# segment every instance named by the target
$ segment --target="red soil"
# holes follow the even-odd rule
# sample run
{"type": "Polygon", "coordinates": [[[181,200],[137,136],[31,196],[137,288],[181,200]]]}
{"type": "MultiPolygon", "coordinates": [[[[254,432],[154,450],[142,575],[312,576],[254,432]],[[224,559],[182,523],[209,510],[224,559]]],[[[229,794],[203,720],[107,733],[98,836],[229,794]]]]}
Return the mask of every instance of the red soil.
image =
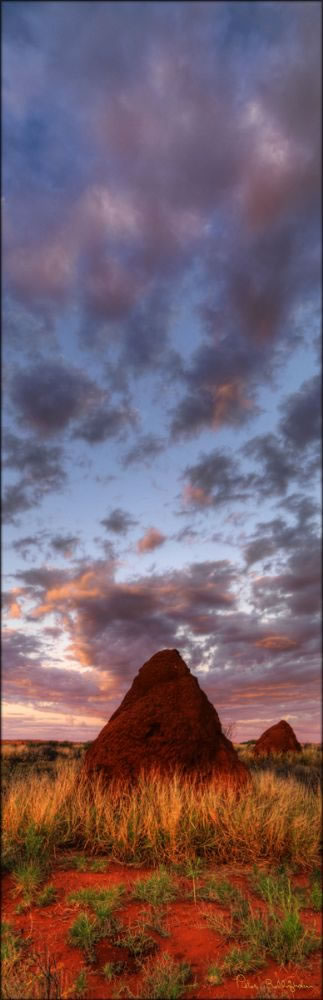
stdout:
{"type": "Polygon", "coordinates": [[[241,785],[248,780],[248,770],[240,760],[231,742],[223,734],[218,714],[177,650],[163,650],[156,654],[142,666],[121,704],[97,738],[87,750],[84,759],[85,774],[100,773],[107,781],[111,778],[133,780],[144,769],[157,768],[161,771],[180,771],[203,780],[217,775],[241,785]]]}
{"type": "MultiPolygon", "coordinates": [[[[29,944],[29,953],[44,955],[46,948],[51,957],[55,956],[57,970],[63,975],[64,997],[83,968],[87,983],[86,1000],[109,1000],[119,986],[126,985],[139,998],[142,974],[126,948],[111,945],[108,940],[102,940],[96,947],[96,963],[88,964],[81,949],[72,947],[67,943],[68,931],[79,911],[85,908],[82,904],[78,907],[67,902],[68,893],[89,886],[109,887],[123,882],[128,893],[137,879],[147,877],[151,871],[112,865],[106,873],[88,873],[56,869],[49,880],[58,890],[58,900],[46,908],[32,907],[27,914],[16,915],[17,897],[13,898],[13,879],[7,875],[3,881],[3,919],[9,922],[13,928],[21,933],[29,944]],[[125,961],[125,970],[111,983],[106,982],[100,970],[107,961],[125,961]]],[[[223,943],[223,939],[208,927],[204,914],[214,912],[228,917],[228,909],[214,903],[182,899],[166,905],[165,925],[170,937],[163,938],[153,930],[148,931],[158,947],[157,956],[167,951],[177,961],[185,961],[191,964],[195,986],[187,989],[184,995],[187,1000],[211,1000],[215,998],[237,1000],[255,997],[264,983],[270,981],[273,999],[284,996],[315,1000],[321,998],[320,955],[316,952],[305,966],[281,968],[271,961],[261,970],[238,977],[227,978],[222,985],[216,987],[206,983],[207,970],[211,963],[221,963],[231,944],[223,943]]],[[[147,904],[130,901],[129,894],[118,913],[123,926],[131,925],[151,907],[147,904]]],[[[267,906],[249,893],[244,874],[236,876],[225,866],[216,870],[217,876],[228,878],[248,896],[253,909],[263,912],[267,906]]],[[[308,910],[301,910],[304,924],[320,932],[320,915],[308,910]]],[[[186,879],[178,883],[184,894],[191,886],[190,880],[186,879]]],[[[299,884],[306,883],[306,877],[294,880],[299,884]]]]}

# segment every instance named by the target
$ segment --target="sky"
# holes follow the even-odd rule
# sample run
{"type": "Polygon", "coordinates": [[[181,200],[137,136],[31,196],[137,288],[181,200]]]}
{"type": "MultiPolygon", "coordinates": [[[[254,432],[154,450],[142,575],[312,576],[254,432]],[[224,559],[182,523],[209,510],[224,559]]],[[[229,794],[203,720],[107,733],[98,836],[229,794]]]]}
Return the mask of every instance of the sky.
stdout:
{"type": "Polygon", "coordinates": [[[2,13],[3,109],[2,214],[3,236],[3,612],[2,738],[93,740],[121,701],[141,665],[159,649],[177,647],[236,741],[257,738],[267,727],[285,717],[301,741],[320,741],[320,589],[321,455],[320,450],[321,190],[321,4],[307,2],[41,2],[4,0],[2,13]]]}

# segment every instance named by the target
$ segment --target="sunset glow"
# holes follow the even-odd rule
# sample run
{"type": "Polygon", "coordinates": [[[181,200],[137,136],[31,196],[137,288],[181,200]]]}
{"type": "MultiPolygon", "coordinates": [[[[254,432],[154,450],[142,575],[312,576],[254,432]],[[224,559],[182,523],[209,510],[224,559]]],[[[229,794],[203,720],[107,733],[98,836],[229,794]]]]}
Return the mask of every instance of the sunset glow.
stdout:
{"type": "Polygon", "coordinates": [[[250,2],[33,2],[3,2],[3,589],[3,738],[93,740],[123,698],[140,666],[159,649],[177,648],[219,713],[223,725],[234,724],[234,740],[256,739],[269,724],[289,719],[300,741],[320,741],[320,285],[321,5],[315,0],[285,3],[250,2]]]}

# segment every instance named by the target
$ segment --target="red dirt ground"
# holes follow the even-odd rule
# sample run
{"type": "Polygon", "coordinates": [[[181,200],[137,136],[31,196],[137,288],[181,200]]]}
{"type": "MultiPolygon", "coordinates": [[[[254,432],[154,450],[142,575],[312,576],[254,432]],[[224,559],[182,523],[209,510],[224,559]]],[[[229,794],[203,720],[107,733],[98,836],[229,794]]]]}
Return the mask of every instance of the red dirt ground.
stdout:
{"type": "MultiPolygon", "coordinates": [[[[57,857],[57,864],[48,881],[58,890],[57,902],[47,907],[32,906],[24,915],[14,913],[20,898],[13,895],[13,881],[10,875],[4,876],[2,891],[2,919],[8,921],[29,943],[29,951],[43,955],[46,949],[51,956],[55,956],[57,968],[62,974],[65,996],[81,970],[85,970],[87,985],[86,1000],[109,1000],[118,988],[125,985],[139,998],[142,975],[127,949],[111,945],[108,940],[102,940],[96,947],[96,964],[88,964],[81,949],[70,946],[67,942],[68,932],[83,904],[79,906],[67,904],[67,894],[87,886],[109,887],[122,882],[129,895],[117,913],[124,926],[131,925],[150,908],[148,904],[130,901],[129,896],[135,880],[147,877],[153,871],[109,864],[105,873],[88,873],[61,868],[62,862],[57,857]],[[100,971],[106,961],[122,961],[126,962],[126,970],[109,984],[100,971]]],[[[216,987],[206,983],[208,965],[220,962],[234,943],[224,944],[222,938],[208,927],[204,914],[212,912],[228,916],[229,910],[215,903],[185,900],[184,895],[193,884],[187,878],[176,880],[183,892],[181,900],[167,904],[164,924],[169,932],[170,937],[162,937],[152,929],[148,931],[158,946],[157,956],[168,951],[176,961],[185,961],[191,964],[195,984],[186,989],[184,996],[188,1000],[235,1000],[256,998],[261,986],[270,983],[270,996],[278,1000],[281,996],[303,1000],[321,1000],[321,969],[320,952],[315,953],[304,966],[282,968],[270,960],[264,969],[238,977],[226,978],[222,985],[216,987]]],[[[228,879],[250,899],[253,909],[261,911],[266,909],[266,904],[249,893],[246,880],[248,869],[237,871],[227,866],[215,869],[217,876],[228,879]]],[[[321,929],[321,915],[302,908],[301,917],[304,924],[319,933],[321,929]]],[[[295,885],[307,885],[307,880],[304,875],[294,879],[295,885]]]]}

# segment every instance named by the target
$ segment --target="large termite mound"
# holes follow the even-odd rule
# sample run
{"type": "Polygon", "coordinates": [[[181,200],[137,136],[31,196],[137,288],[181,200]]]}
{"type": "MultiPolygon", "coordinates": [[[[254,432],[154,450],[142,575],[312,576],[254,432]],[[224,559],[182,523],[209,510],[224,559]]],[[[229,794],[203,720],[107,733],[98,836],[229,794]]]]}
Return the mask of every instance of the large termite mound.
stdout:
{"type": "Polygon", "coordinates": [[[301,747],[292,728],[285,720],[281,720],[280,722],[270,727],[263,733],[254,746],[254,754],[258,756],[264,756],[277,753],[285,753],[289,751],[300,751],[301,747]]]}
{"type": "Polygon", "coordinates": [[[86,753],[84,760],[85,773],[88,777],[99,773],[107,782],[113,778],[135,780],[142,771],[156,770],[171,773],[176,771],[202,779],[207,779],[216,776],[225,778],[239,784],[248,780],[249,774],[245,765],[241,762],[231,742],[223,733],[217,712],[204,693],[177,650],[166,650],[157,653],[142,666],[122,702],[86,753]]]}

